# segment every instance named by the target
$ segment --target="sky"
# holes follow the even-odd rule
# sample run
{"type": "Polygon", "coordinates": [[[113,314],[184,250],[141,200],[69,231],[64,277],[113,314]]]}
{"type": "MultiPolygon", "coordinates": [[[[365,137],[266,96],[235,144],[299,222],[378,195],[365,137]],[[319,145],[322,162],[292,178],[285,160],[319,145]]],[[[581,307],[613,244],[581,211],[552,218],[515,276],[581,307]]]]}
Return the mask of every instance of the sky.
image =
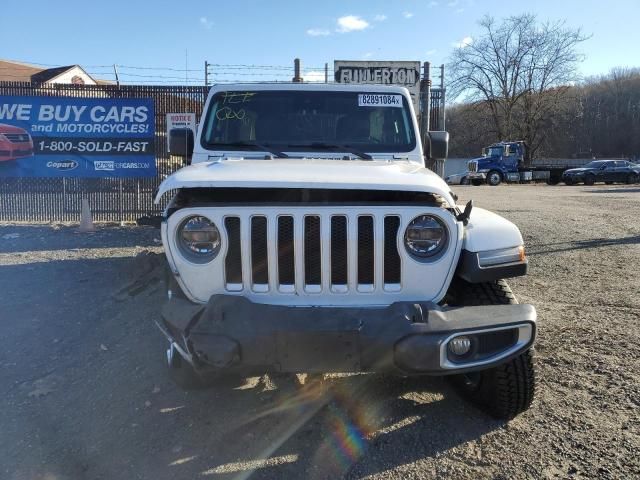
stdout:
{"type": "Polygon", "coordinates": [[[214,65],[211,69],[212,80],[289,80],[294,57],[301,58],[305,79],[322,78],[325,61],[331,68],[335,59],[358,60],[421,60],[437,65],[445,63],[455,47],[471,41],[481,31],[476,22],[486,14],[499,18],[526,12],[536,14],[540,20],[565,20],[570,27],[581,27],[590,38],[579,48],[586,58],[579,68],[583,76],[602,75],[619,66],[640,67],[640,29],[636,26],[640,13],[640,0],[611,0],[605,3],[588,0],[404,0],[284,1],[156,0],[152,2],[129,0],[112,0],[101,2],[65,2],[4,0],[2,17],[6,20],[0,30],[0,58],[52,66],[79,64],[97,78],[114,79],[112,65],[117,64],[121,80],[127,83],[168,83],[203,83],[205,60],[214,65]],[[241,65],[269,65],[277,68],[246,68],[241,65]]]}

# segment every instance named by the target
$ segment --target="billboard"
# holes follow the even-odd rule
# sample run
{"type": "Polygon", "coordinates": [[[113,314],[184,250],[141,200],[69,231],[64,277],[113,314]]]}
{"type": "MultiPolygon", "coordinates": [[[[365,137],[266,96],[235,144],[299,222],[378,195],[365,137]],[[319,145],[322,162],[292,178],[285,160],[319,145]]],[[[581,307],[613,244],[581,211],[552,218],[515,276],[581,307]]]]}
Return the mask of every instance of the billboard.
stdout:
{"type": "Polygon", "coordinates": [[[339,83],[376,84],[398,85],[406,87],[410,93],[417,113],[419,109],[420,75],[420,61],[359,61],[337,60],[334,63],[335,81],[339,83]]]}
{"type": "Polygon", "coordinates": [[[33,96],[0,96],[0,177],[152,177],[156,175],[154,140],[155,136],[153,99],[124,99],[33,96]]]}

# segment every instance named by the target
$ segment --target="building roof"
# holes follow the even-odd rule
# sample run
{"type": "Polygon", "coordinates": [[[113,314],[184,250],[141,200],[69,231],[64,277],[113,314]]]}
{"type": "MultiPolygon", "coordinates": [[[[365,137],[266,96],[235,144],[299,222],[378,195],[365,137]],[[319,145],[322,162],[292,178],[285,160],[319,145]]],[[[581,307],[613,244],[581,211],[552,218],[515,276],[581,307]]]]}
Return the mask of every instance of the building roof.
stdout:
{"type": "Polygon", "coordinates": [[[38,66],[22,62],[0,59],[0,81],[43,83],[50,82],[64,73],[76,67],[82,71],[97,84],[113,84],[110,81],[95,79],[90,75],[79,65],[70,65],[51,68],[46,69],[38,66]]]}
{"type": "Polygon", "coordinates": [[[44,83],[57,77],[63,73],[73,68],[76,65],[67,65],[69,66],[64,66],[46,69],[42,70],[39,72],[31,76],[31,83],[44,83]]]}
{"type": "Polygon", "coordinates": [[[31,82],[31,76],[42,71],[42,67],[39,67],[25,63],[5,60],[0,59],[0,81],[25,82],[31,82]]]}

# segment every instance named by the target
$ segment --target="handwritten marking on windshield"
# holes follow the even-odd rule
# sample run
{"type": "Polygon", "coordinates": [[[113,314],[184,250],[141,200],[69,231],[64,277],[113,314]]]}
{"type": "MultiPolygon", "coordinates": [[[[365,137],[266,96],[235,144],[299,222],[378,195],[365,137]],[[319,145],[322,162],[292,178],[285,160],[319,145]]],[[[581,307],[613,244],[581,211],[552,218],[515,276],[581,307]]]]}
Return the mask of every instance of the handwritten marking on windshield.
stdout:
{"type": "Polygon", "coordinates": [[[221,109],[217,110],[216,114],[216,118],[220,121],[229,120],[241,120],[245,118],[246,113],[244,109],[234,110],[229,107],[222,107],[221,109]]]}
{"type": "Polygon", "coordinates": [[[255,96],[257,92],[223,92],[223,104],[236,104],[248,102],[255,96]]]}

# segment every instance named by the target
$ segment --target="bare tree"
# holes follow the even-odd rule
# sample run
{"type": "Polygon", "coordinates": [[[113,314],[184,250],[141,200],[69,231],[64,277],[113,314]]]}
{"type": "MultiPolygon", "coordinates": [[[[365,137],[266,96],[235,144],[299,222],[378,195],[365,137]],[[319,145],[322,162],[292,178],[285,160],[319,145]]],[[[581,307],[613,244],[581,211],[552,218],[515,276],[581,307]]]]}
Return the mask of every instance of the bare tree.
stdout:
{"type": "Polygon", "coordinates": [[[488,106],[491,121],[498,138],[502,140],[523,139],[529,146],[526,162],[530,162],[543,143],[542,131],[548,124],[560,104],[567,87],[577,79],[577,65],[584,58],[577,50],[577,46],[587,38],[580,29],[567,28],[564,22],[551,22],[539,23],[533,14],[523,14],[507,18],[498,24],[492,17],[486,16],[479,23],[483,31],[481,35],[455,49],[450,62],[450,88],[454,98],[484,102],[488,106]]]}

